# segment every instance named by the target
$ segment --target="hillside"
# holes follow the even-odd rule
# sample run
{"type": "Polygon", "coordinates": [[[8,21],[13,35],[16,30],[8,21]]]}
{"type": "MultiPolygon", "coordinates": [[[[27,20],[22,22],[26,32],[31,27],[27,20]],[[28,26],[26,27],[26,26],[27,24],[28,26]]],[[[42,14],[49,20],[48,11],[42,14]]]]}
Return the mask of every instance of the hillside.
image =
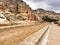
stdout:
{"type": "Polygon", "coordinates": [[[53,18],[60,19],[60,13],[56,13],[53,11],[48,11],[40,8],[35,10],[31,9],[31,7],[27,4],[25,4],[27,3],[21,0],[0,0],[0,14],[4,16],[5,19],[6,17],[6,20],[11,21],[27,21],[25,20],[30,21],[42,21],[42,17],[44,16],[48,16],[53,18]]]}
{"type": "Polygon", "coordinates": [[[40,9],[33,10],[34,14],[38,15],[41,19],[43,16],[48,16],[52,18],[60,19],[60,13],[57,13],[53,11],[50,11],[39,8],[40,9]]]}

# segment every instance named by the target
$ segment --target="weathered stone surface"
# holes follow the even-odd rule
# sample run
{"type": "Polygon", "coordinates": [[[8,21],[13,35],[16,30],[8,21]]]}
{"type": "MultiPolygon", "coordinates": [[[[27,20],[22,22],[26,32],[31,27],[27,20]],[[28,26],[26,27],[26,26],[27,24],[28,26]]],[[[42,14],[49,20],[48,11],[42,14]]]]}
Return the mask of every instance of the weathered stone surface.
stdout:
{"type": "Polygon", "coordinates": [[[19,16],[22,16],[18,18],[20,18],[23,17],[22,21],[24,19],[24,20],[34,20],[34,16],[32,15],[32,9],[29,7],[29,5],[26,4],[25,2],[23,2],[22,0],[0,0],[0,10],[5,11],[4,13],[5,13],[5,14],[8,17],[8,14],[10,16],[11,13],[12,15],[14,14],[15,16],[19,14],[19,16]],[[25,17],[23,17],[24,15],[25,17]],[[6,10],[8,10],[6,11],[6,10]],[[26,18],[27,17],[27,18],[26,18]]]}
{"type": "Polygon", "coordinates": [[[22,1],[18,4],[18,11],[19,13],[24,15],[24,13],[27,14],[28,18],[28,20],[34,20],[34,15],[32,13],[32,9],[28,6],[30,5],[26,5],[26,3],[22,1]]]}

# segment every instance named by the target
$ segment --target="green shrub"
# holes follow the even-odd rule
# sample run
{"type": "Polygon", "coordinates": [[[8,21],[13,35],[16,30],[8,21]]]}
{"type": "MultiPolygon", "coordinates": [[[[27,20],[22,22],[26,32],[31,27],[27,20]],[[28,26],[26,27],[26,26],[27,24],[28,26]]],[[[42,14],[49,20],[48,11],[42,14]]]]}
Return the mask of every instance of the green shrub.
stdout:
{"type": "Polygon", "coordinates": [[[54,22],[59,20],[52,18],[51,18],[47,16],[43,16],[42,20],[45,21],[50,22],[54,22]]]}

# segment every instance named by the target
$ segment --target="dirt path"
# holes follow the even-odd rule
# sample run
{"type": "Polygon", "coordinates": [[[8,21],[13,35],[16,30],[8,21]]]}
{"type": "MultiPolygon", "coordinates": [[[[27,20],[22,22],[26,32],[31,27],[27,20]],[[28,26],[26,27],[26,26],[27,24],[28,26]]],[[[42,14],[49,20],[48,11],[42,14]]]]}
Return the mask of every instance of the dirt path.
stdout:
{"type": "Polygon", "coordinates": [[[16,45],[16,43],[21,41],[28,36],[42,28],[46,25],[48,24],[46,23],[44,23],[40,25],[29,26],[23,27],[19,27],[7,29],[4,29],[0,30],[0,45],[16,45]]]}
{"type": "Polygon", "coordinates": [[[48,40],[47,45],[60,45],[60,26],[58,26],[55,24],[51,24],[51,28],[48,40]]]}

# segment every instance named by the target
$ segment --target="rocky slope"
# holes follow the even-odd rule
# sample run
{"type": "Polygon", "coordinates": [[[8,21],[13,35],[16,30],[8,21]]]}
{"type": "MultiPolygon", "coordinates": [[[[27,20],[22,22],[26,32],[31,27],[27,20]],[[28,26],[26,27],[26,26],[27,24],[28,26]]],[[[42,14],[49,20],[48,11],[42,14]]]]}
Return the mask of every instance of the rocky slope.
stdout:
{"type": "Polygon", "coordinates": [[[32,14],[32,9],[28,6],[30,5],[27,5],[24,1],[20,0],[0,0],[0,13],[1,11],[4,15],[4,17],[5,15],[7,19],[11,21],[12,20],[34,20],[34,16],[32,14]]]}

